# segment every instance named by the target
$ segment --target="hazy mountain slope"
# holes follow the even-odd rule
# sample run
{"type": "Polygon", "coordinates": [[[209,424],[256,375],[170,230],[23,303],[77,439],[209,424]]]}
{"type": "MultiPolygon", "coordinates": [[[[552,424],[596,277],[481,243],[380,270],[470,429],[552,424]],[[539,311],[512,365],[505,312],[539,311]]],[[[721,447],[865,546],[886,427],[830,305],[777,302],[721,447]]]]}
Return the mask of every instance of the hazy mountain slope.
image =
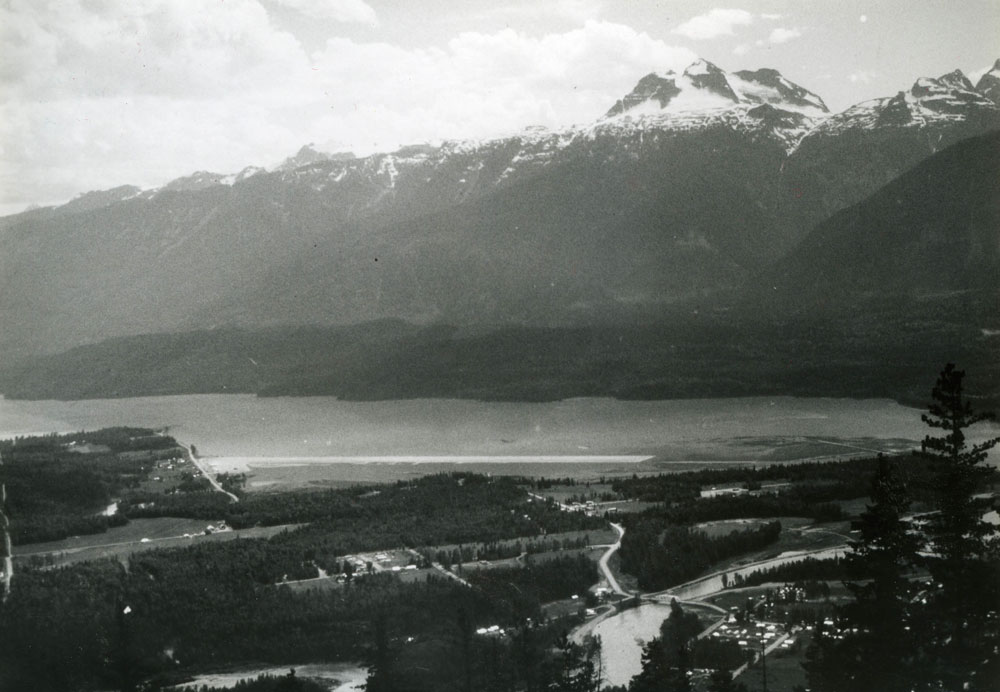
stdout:
{"type": "Polygon", "coordinates": [[[764,280],[773,293],[789,304],[833,306],[837,298],[874,294],[884,297],[900,294],[914,298],[930,299],[956,292],[982,293],[995,296],[1000,289],[1000,132],[963,141],[940,152],[903,174],[865,201],[844,210],[818,226],[789,256],[778,262],[764,280]]]}
{"type": "Polygon", "coordinates": [[[48,353],[114,336],[232,326],[255,327],[284,324],[342,325],[384,317],[460,324],[583,325],[661,316],[665,305],[732,289],[795,246],[818,221],[869,194],[944,144],[1000,125],[1000,108],[956,74],[919,82],[906,94],[861,105],[827,118],[822,99],[771,70],[729,73],[701,60],[679,75],[644,77],[620,107],[594,123],[553,132],[535,128],[499,140],[421,145],[359,159],[323,155],[307,147],[273,172],[250,168],[233,175],[199,172],[146,192],[126,187],[83,196],[60,208],[36,210],[0,220],[0,354],[48,353]]]}
{"type": "MultiPolygon", "coordinates": [[[[616,119],[559,132],[533,130],[502,140],[412,148],[362,159],[322,160],[294,169],[226,177],[202,172],[123,201],[104,194],[105,205],[71,214],[25,214],[0,236],[1,314],[7,326],[0,338],[8,352],[49,351],[117,335],[229,325],[257,326],[282,323],[342,324],[381,317],[485,323],[531,321],[563,323],[592,317],[592,310],[616,301],[657,303],[732,284],[746,270],[792,242],[768,205],[788,142],[787,123],[772,107],[742,105],[730,110],[675,113],[652,119],[616,119]]],[[[799,131],[805,122],[796,116],[790,129],[799,131]]]]}
{"type": "MultiPolygon", "coordinates": [[[[964,141],[936,154],[866,200],[821,223],[794,251],[774,266],[755,275],[742,301],[730,306],[706,294],[660,308],[658,318],[641,324],[548,328],[467,329],[387,321],[353,326],[218,330],[121,338],[0,368],[0,390],[9,396],[36,398],[82,398],[201,392],[255,392],[265,395],[331,395],[352,399],[435,397],[542,400],[579,396],[654,398],[761,395],[887,396],[912,404],[926,398],[926,373],[954,360],[975,374],[976,395],[990,405],[1000,401],[1000,301],[1000,132],[964,141]]],[[[523,210],[531,218],[546,219],[541,212],[552,200],[539,184],[537,204],[523,210]]],[[[535,274],[522,275],[535,295],[551,269],[540,263],[535,274]]],[[[437,218],[444,238],[454,238],[463,219],[437,218]]],[[[572,218],[575,228],[586,227],[586,217],[608,201],[602,198],[572,218]]],[[[476,215],[505,212],[496,199],[483,199],[476,215]]],[[[456,290],[476,284],[456,263],[456,290]]],[[[524,200],[527,193],[511,188],[511,199],[524,200]]],[[[476,237],[495,256],[502,249],[476,237]]],[[[609,258],[629,252],[620,248],[608,251],[609,258]]],[[[491,275],[480,282],[495,286],[499,280],[491,275]]],[[[665,149],[675,159],[679,143],[665,149]]],[[[572,253],[572,237],[561,250],[572,253]]],[[[551,246],[540,257],[553,256],[551,246]]]]}
{"type": "Polygon", "coordinates": [[[1000,128],[1000,107],[984,94],[978,92],[961,72],[956,71],[935,79],[919,78],[909,89],[893,96],[860,103],[826,119],[805,135],[790,155],[784,169],[785,180],[795,199],[803,202],[801,209],[791,206],[788,212],[802,224],[809,227],[839,210],[865,198],[925,158],[963,139],[1000,128]]]}
{"type": "Polygon", "coordinates": [[[341,236],[324,236],[311,252],[288,265],[272,265],[250,303],[264,314],[283,313],[305,321],[312,316],[301,308],[328,299],[346,322],[372,316],[418,317],[460,323],[526,322],[546,325],[601,320],[614,305],[659,304],[738,284],[747,275],[790,245],[764,200],[775,196],[783,151],[773,142],[752,143],[723,126],[714,130],[649,137],[649,133],[595,139],[584,149],[569,149],[535,176],[455,207],[376,229],[369,227],[356,244],[346,246],[341,236]]]}

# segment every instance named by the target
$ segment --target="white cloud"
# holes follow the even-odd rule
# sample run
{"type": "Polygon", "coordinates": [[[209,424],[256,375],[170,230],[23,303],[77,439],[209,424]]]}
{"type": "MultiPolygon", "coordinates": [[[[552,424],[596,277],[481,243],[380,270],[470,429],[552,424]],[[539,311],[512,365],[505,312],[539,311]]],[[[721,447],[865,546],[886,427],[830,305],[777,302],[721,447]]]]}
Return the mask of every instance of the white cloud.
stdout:
{"type": "Polygon", "coordinates": [[[753,15],[745,10],[737,9],[726,9],[716,8],[705,14],[694,17],[673,29],[672,33],[697,40],[703,40],[725,35],[733,35],[735,26],[746,25],[753,23],[753,15]]]}
{"type": "Polygon", "coordinates": [[[734,47],[733,52],[735,55],[739,55],[741,56],[746,54],[752,49],[752,45],[747,43],[742,43],[734,47]]]}
{"type": "Polygon", "coordinates": [[[310,17],[321,20],[329,20],[337,22],[357,23],[375,26],[378,22],[375,10],[362,0],[274,0],[279,4],[290,8],[310,17]]]}
{"type": "Polygon", "coordinates": [[[778,27],[771,31],[767,41],[773,44],[782,44],[792,40],[801,36],[801,31],[796,28],[790,28],[778,27]]]}
{"type": "Polygon", "coordinates": [[[865,23],[869,20],[868,19],[867,15],[862,15],[858,18],[861,23],[865,23]]]}
{"type": "Polygon", "coordinates": [[[599,19],[604,10],[605,4],[604,0],[547,0],[543,2],[511,3],[499,4],[474,13],[475,18],[491,22],[501,22],[506,25],[512,25],[522,21],[543,22],[555,20],[567,21],[575,25],[581,25],[590,20],[599,19]]]}
{"type": "Polygon", "coordinates": [[[249,164],[265,165],[282,159],[307,142],[349,148],[360,154],[420,141],[500,136],[531,124],[558,126],[597,118],[649,71],[685,67],[696,55],[620,24],[592,20],[573,30],[536,35],[507,30],[491,33],[461,33],[443,45],[421,49],[332,37],[321,49],[309,55],[293,35],[278,28],[258,0],[229,0],[205,4],[194,14],[167,0],[144,0],[110,12],[110,0],[14,0],[0,9],[0,42],[5,47],[0,77],[0,205],[57,202],[83,191],[130,183],[148,187],[200,169],[231,173],[249,164]]]}
{"type": "Polygon", "coordinates": [[[761,13],[761,18],[771,21],[775,21],[779,20],[783,18],[783,14],[769,13],[761,13]]]}
{"type": "Polygon", "coordinates": [[[0,9],[1,40],[5,48],[5,66],[0,75],[0,90],[4,101],[61,99],[77,97],[121,98],[155,94],[179,97],[217,99],[231,93],[261,92],[288,71],[305,68],[307,64],[298,41],[290,34],[273,28],[266,12],[255,0],[229,0],[225,3],[207,3],[196,13],[168,0],[147,0],[128,5],[128,10],[111,11],[111,2],[16,0],[6,9],[0,9]]]}
{"type": "Polygon", "coordinates": [[[632,87],[640,76],[654,69],[682,68],[697,57],[691,51],[673,47],[622,25],[592,21],[578,29],[536,37],[508,29],[490,34],[467,32],[452,39],[443,49],[407,50],[385,44],[358,43],[345,39],[332,39],[313,58],[318,77],[336,97],[325,120],[330,128],[348,132],[358,127],[374,132],[373,124],[378,123],[379,147],[442,137],[455,138],[499,135],[532,123],[553,126],[597,117],[632,87]]]}
{"type": "Polygon", "coordinates": [[[848,78],[851,83],[861,83],[865,84],[870,83],[877,75],[876,71],[860,70],[849,75],[848,78]]]}

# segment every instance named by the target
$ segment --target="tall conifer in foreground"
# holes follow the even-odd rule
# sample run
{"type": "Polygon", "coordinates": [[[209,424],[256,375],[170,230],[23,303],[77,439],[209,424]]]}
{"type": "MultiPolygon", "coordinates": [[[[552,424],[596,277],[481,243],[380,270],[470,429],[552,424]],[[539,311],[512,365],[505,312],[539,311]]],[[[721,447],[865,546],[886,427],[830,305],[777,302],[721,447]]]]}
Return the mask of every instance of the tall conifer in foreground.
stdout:
{"type": "Polygon", "coordinates": [[[932,392],[933,401],[921,420],[942,434],[925,436],[920,454],[931,462],[934,481],[934,511],[927,515],[924,530],[927,539],[925,563],[934,581],[926,596],[927,602],[926,623],[920,630],[925,633],[924,684],[947,689],[996,689],[1000,614],[1000,546],[990,539],[996,528],[983,518],[994,504],[987,485],[995,476],[995,470],[985,465],[989,452],[1000,440],[996,437],[977,444],[967,443],[966,432],[971,425],[995,419],[993,413],[975,411],[963,392],[964,373],[949,363],[941,373],[932,392]]]}
{"type": "Polygon", "coordinates": [[[918,540],[904,517],[910,503],[908,492],[895,465],[881,454],[871,483],[870,503],[860,518],[860,540],[851,543],[853,553],[847,558],[851,571],[861,580],[846,583],[855,600],[838,610],[838,619],[852,628],[836,638],[819,631],[804,663],[812,689],[818,692],[850,692],[854,690],[878,690],[886,692],[905,692],[912,689],[913,676],[912,661],[916,652],[912,628],[911,586],[907,577],[917,561],[918,540]]]}

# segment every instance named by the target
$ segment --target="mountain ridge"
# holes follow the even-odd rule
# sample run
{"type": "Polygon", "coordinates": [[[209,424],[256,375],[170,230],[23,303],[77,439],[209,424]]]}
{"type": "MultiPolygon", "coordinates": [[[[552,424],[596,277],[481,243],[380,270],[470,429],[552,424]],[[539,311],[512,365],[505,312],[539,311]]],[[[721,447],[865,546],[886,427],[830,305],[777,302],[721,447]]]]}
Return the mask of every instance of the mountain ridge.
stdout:
{"type": "MultiPolygon", "coordinates": [[[[619,116],[556,131],[534,128],[506,138],[412,146],[359,159],[330,156],[305,147],[306,164],[273,171],[247,169],[235,176],[201,172],[135,195],[69,213],[43,209],[0,220],[0,316],[7,327],[0,336],[0,350],[17,354],[51,352],[113,336],[228,326],[249,328],[287,323],[344,324],[378,318],[471,325],[570,325],[653,317],[680,301],[727,292],[796,246],[816,224],[866,196],[948,143],[1000,126],[1000,108],[982,97],[970,97],[930,125],[861,127],[819,137],[808,116],[766,103],[733,103],[728,108],[619,116]]],[[[909,100],[962,101],[945,95],[968,88],[958,76],[936,81],[909,100]]],[[[760,69],[741,78],[781,86],[781,75],[760,69]]],[[[689,74],[710,87],[719,74],[704,64],[689,74]]]]}
{"type": "MultiPolygon", "coordinates": [[[[679,75],[699,82],[701,88],[721,96],[727,102],[706,107],[667,108],[671,99],[666,97],[658,110],[641,113],[638,126],[655,125],[684,129],[706,123],[723,122],[736,127],[742,116],[769,115],[772,122],[776,120],[775,111],[785,111],[781,125],[792,137],[787,138],[791,153],[815,128],[861,128],[872,125],[873,116],[881,124],[892,124],[894,111],[913,109],[915,103],[924,111],[941,111],[948,103],[949,91],[960,91],[958,98],[974,105],[990,108],[990,102],[1000,107],[1000,60],[973,86],[961,70],[956,69],[937,78],[919,78],[910,88],[895,95],[858,103],[838,113],[830,113],[821,97],[787,79],[773,68],[727,72],[705,59],[697,59],[679,75]],[[771,91],[767,93],[748,89],[748,83],[771,91]],[[725,118],[718,111],[733,110],[735,117],[725,118]],[[698,122],[691,114],[702,116],[704,122],[698,122]],[[671,119],[665,116],[689,115],[671,119]]],[[[637,118],[628,112],[662,96],[655,91],[644,95],[652,82],[678,78],[673,71],[649,73],[602,117],[583,126],[570,126],[554,131],[543,128],[527,127],[523,131],[480,140],[446,141],[439,145],[411,144],[392,152],[376,153],[360,158],[349,152],[326,153],[318,150],[313,143],[303,145],[298,152],[272,167],[248,166],[237,173],[196,172],[169,181],[162,186],[140,191],[147,198],[165,190],[194,190],[217,185],[232,185],[258,173],[289,172],[318,163],[331,162],[355,162],[397,156],[406,157],[415,150],[425,153],[459,151],[520,139],[533,143],[542,134],[564,140],[568,137],[586,136],[608,124],[604,121],[619,115],[637,118]],[[640,98],[627,108],[621,106],[636,93],[640,98]]],[[[114,188],[83,193],[89,195],[108,193],[131,186],[122,185],[114,188]]],[[[31,214],[54,207],[41,207],[22,212],[31,214]]],[[[911,118],[906,121],[915,126],[918,122],[911,118]]]]}

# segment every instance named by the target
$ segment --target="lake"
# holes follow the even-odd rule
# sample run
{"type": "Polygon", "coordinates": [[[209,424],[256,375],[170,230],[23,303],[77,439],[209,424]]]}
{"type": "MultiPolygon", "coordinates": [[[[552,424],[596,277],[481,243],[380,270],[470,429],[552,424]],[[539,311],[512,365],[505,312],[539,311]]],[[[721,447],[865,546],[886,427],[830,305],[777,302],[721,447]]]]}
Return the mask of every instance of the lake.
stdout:
{"type": "Polygon", "coordinates": [[[0,399],[0,437],[91,429],[113,425],[169,427],[171,435],[197,446],[201,455],[217,457],[306,458],[339,457],[511,457],[652,456],[672,462],[786,460],[913,448],[927,431],[916,410],[885,400],[771,397],[658,401],[620,401],[609,399],[579,399],[542,403],[486,402],[437,399],[348,403],[331,397],[259,398],[252,395],[183,395],[83,401],[24,401],[0,399]]]}
{"type": "Polygon", "coordinates": [[[625,611],[599,623],[593,628],[592,633],[601,637],[602,647],[602,664],[605,683],[609,685],[627,685],[633,676],[642,670],[642,650],[645,643],[658,636],[662,622],[669,617],[670,605],[646,604],[625,611]]]}
{"type": "Polygon", "coordinates": [[[586,468],[590,474],[683,469],[730,463],[762,463],[898,451],[916,447],[927,430],[916,411],[887,400],[769,397],[659,401],[621,401],[599,398],[532,403],[426,400],[347,402],[330,397],[280,398],[214,394],[75,401],[24,401],[0,399],[0,437],[74,431],[117,425],[165,427],[179,440],[192,444],[220,470],[249,468],[261,485],[325,480],[389,480],[448,468],[515,473],[568,475],[568,467],[586,468]]]}

